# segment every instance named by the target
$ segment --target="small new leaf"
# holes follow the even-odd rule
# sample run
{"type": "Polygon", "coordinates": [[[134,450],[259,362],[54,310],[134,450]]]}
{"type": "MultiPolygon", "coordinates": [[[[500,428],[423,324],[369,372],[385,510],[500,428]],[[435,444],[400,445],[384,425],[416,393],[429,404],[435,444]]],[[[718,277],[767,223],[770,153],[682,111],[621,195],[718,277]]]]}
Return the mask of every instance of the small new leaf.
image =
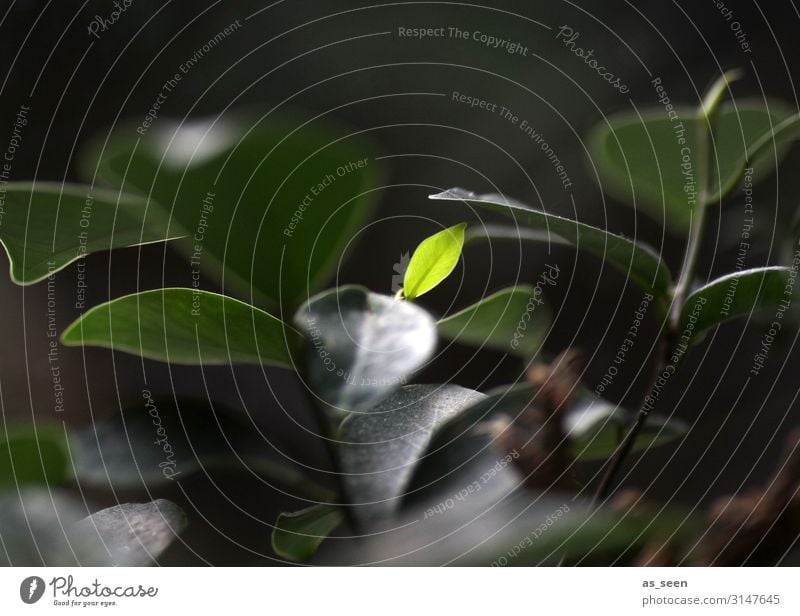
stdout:
{"type": "Polygon", "coordinates": [[[412,257],[405,275],[402,295],[409,300],[413,300],[436,287],[454,270],[462,253],[466,223],[462,223],[446,229],[429,237],[418,246],[412,257]]]}

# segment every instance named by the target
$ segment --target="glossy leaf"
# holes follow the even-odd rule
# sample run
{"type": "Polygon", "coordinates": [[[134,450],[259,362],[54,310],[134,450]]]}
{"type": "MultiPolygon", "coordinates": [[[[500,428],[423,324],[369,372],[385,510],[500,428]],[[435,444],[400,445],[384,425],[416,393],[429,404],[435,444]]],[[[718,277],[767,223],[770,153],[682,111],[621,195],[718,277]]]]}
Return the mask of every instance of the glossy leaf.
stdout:
{"type": "Polygon", "coordinates": [[[61,341],[68,346],[87,345],[105,347],[171,363],[212,365],[232,363],[248,363],[292,367],[292,352],[301,343],[299,334],[268,313],[233,298],[209,292],[180,288],[166,288],[128,295],[92,308],[63,332],[61,341]]]}
{"type": "Polygon", "coordinates": [[[186,518],[182,511],[170,501],[160,500],[145,504],[127,504],[109,508],[86,517],[84,504],[60,492],[42,489],[0,494],[0,532],[3,548],[0,552],[0,566],[135,566],[151,564],[186,526],[186,518]]]}
{"type": "Polygon", "coordinates": [[[177,404],[174,397],[153,397],[148,390],[141,403],[103,417],[71,435],[71,448],[76,479],[83,485],[117,490],[156,489],[162,485],[183,480],[196,473],[207,473],[219,468],[257,474],[271,483],[291,487],[293,492],[312,498],[328,500],[332,495],[310,481],[298,470],[277,454],[255,425],[224,406],[197,399],[178,399],[177,404]]]}
{"type": "MultiPolygon", "coordinates": [[[[692,109],[677,109],[679,120],[671,120],[664,111],[658,111],[641,117],[635,113],[621,114],[598,126],[589,138],[591,159],[600,175],[603,188],[621,200],[642,208],[652,218],[674,232],[681,235],[689,228],[693,194],[700,190],[696,176],[697,162],[692,163],[691,154],[686,162],[684,155],[695,151],[699,132],[706,129],[704,120],[699,120],[692,109]],[[678,142],[682,136],[686,143],[678,142]]],[[[748,149],[774,128],[788,113],[783,105],[770,100],[769,110],[756,104],[721,105],[715,119],[712,146],[715,163],[711,170],[712,194],[718,194],[710,203],[714,204],[734,187],[736,179],[740,177],[744,159],[748,159],[748,149]]],[[[756,170],[753,182],[764,178],[774,167],[774,155],[770,147],[751,160],[756,170]]],[[[779,157],[785,152],[780,139],[777,144],[779,157]]]]}
{"type": "Polygon", "coordinates": [[[550,325],[550,311],[542,301],[541,292],[528,285],[521,285],[499,291],[464,309],[440,320],[436,326],[440,335],[455,342],[494,349],[518,355],[525,359],[531,359],[539,351],[550,325]]]}
{"type": "Polygon", "coordinates": [[[747,316],[760,309],[777,307],[782,301],[791,301],[791,289],[786,290],[790,279],[790,269],[785,267],[763,267],[733,273],[719,278],[693,292],[687,299],[681,312],[680,327],[682,333],[688,333],[688,343],[698,340],[697,334],[728,320],[743,316],[747,316]]]}
{"type": "Polygon", "coordinates": [[[501,499],[488,498],[488,491],[479,491],[440,514],[431,514],[435,506],[422,505],[398,520],[391,531],[375,534],[361,541],[353,551],[350,563],[378,563],[396,565],[439,566],[528,566],[543,565],[556,566],[565,558],[564,564],[607,563],[631,553],[649,543],[673,537],[684,538],[699,525],[685,516],[667,511],[645,518],[625,515],[608,510],[592,511],[583,503],[564,498],[519,490],[501,499]]]}
{"type": "Polygon", "coordinates": [[[67,446],[66,438],[61,426],[47,426],[39,425],[35,429],[19,426],[11,427],[5,432],[0,432],[0,489],[16,489],[28,485],[44,485],[52,487],[64,483],[71,475],[69,450],[67,446]]]}
{"type": "Polygon", "coordinates": [[[434,320],[425,310],[411,303],[372,293],[359,286],[346,286],[320,294],[313,298],[296,313],[295,323],[306,336],[306,363],[308,384],[323,404],[335,414],[367,411],[389,395],[402,384],[430,358],[436,345],[436,333],[434,320]]]}
{"type": "Polygon", "coordinates": [[[465,244],[469,245],[479,241],[508,241],[520,243],[531,241],[571,247],[572,244],[559,236],[542,230],[502,225],[485,224],[480,226],[470,226],[465,233],[465,244]]]}
{"type": "Polygon", "coordinates": [[[405,273],[402,292],[404,297],[409,300],[413,300],[436,287],[452,273],[459,261],[463,247],[466,222],[439,232],[427,238],[417,247],[410,261],[405,273]]]}
{"type": "Polygon", "coordinates": [[[681,512],[666,510],[645,516],[625,514],[604,508],[596,509],[568,494],[542,493],[523,487],[521,476],[513,464],[506,464],[503,458],[484,450],[475,453],[469,472],[457,475],[459,481],[442,481],[442,488],[423,502],[414,504],[380,530],[362,538],[349,549],[339,549],[339,564],[438,565],[484,565],[501,566],[556,565],[564,556],[566,563],[610,562],[652,542],[670,538],[678,542],[697,532],[698,522],[681,512]]]}
{"type": "MultiPolygon", "coordinates": [[[[516,416],[535,399],[535,394],[527,384],[520,384],[491,390],[455,415],[441,421],[430,437],[427,447],[409,481],[409,494],[406,501],[411,504],[418,504],[429,499],[435,499],[435,494],[446,493],[455,493],[482,473],[484,466],[492,466],[501,455],[494,451],[491,441],[482,424],[502,412],[516,416]]],[[[498,486],[503,482],[493,482],[493,486],[498,486]]]]}
{"type": "Polygon", "coordinates": [[[142,504],[122,504],[99,511],[80,521],[71,533],[83,543],[102,545],[106,553],[101,556],[97,547],[98,556],[85,558],[79,563],[84,566],[139,566],[152,565],[187,525],[186,515],[179,507],[170,501],[161,499],[142,504]]]}
{"type": "Polygon", "coordinates": [[[650,248],[621,236],[610,233],[596,227],[533,209],[523,204],[495,194],[480,195],[458,188],[428,197],[435,200],[458,201],[466,202],[514,218],[519,224],[548,232],[560,237],[581,250],[585,250],[606,261],[643,288],[664,298],[669,294],[671,279],[670,272],[659,256],[650,248]]]}
{"type": "Polygon", "coordinates": [[[248,298],[275,308],[280,304],[290,313],[328,278],[343,252],[371,209],[375,187],[379,186],[378,170],[369,145],[360,137],[319,120],[303,121],[271,112],[266,115],[213,118],[175,123],[161,118],[142,135],[130,124],[115,130],[107,144],[101,143],[85,156],[83,167],[88,178],[97,172],[100,178],[127,191],[146,195],[172,216],[174,227],[186,231],[190,237],[176,245],[189,257],[198,252],[200,270],[221,280],[224,294],[240,291],[248,298]]]}
{"type": "Polygon", "coordinates": [[[272,534],[272,548],[277,555],[292,561],[300,562],[305,561],[312,557],[320,545],[344,520],[343,513],[339,507],[330,505],[317,505],[292,513],[283,513],[279,516],[272,534]]]}
{"type": "Polygon", "coordinates": [[[91,253],[178,238],[178,233],[168,231],[165,218],[148,206],[146,199],[133,195],[79,185],[44,183],[23,183],[13,182],[6,185],[0,239],[10,260],[10,274],[14,282],[25,285],[40,281],[91,253]]]}
{"type": "Polygon", "coordinates": [[[485,396],[478,392],[455,385],[410,385],[401,388],[367,413],[352,414],[343,421],[339,430],[337,447],[346,495],[354,519],[365,527],[390,516],[397,510],[418,461],[427,448],[431,435],[441,424],[485,396]]]}

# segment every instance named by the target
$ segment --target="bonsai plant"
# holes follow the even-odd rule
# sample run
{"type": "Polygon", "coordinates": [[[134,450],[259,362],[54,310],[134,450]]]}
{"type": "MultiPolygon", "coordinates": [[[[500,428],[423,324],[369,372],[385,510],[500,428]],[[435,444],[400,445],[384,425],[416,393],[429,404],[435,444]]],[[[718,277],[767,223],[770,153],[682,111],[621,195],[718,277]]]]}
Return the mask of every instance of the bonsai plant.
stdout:
{"type": "MultiPolygon", "coordinates": [[[[782,113],[780,105],[724,105],[734,71],[715,81],[696,110],[679,109],[668,102],[643,118],[623,114],[604,123],[591,134],[592,162],[603,188],[645,210],[686,245],[676,276],[659,253],[635,239],[526,205],[499,194],[479,194],[456,188],[430,195],[435,204],[495,214],[507,224],[460,224],[443,228],[420,243],[409,260],[398,292],[347,284],[323,290],[353,234],[370,214],[381,175],[366,139],[320,120],[246,115],[151,128],[143,137],[131,126],[118,127],[107,141],[90,146],[82,166],[88,185],[9,184],[0,238],[10,258],[12,280],[23,285],[42,281],[92,253],[164,241],[183,254],[189,264],[189,285],[143,290],[90,308],[59,334],[63,346],[102,347],[161,362],[205,366],[245,363],[295,374],[316,416],[318,439],[328,450],[330,485],[319,485],[267,447],[255,423],[213,401],[156,396],[145,385],[142,398],[78,431],[21,431],[6,435],[6,485],[77,483],[118,489],[146,485],[150,492],[205,468],[237,460],[307,504],[274,520],[272,543],[276,556],[294,562],[318,558],[320,562],[459,564],[619,563],[732,564],[778,561],[800,529],[796,439],[789,443],[786,463],[768,488],[714,507],[706,515],[649,502],[617,485],[628,455],[680,439],[690,427],[667,413],[651,413],[689,355],[718,324],[759,311],[775,316],[768,333],[792,324],[793,294],[800,253],[792,236],[789,262],[751,269],[744,267],[700,285],[700,257],[709,213],[744,186],[766,176],[795,134],[800,118],[782,113]],[[518,242],[556,242],[600,259],[641,290],[644,309],[638,319],[654,319],[660,331],[651,350],[647,394],[638,407],[627,411],[581,383],[582,353],[569,347],[549,358],[542,348],[551,321],[546,292],[565,275],[558,263],[544,262],[527,282],[490,292],[477,303],[437,316],[417,302],[454,272],[466,244],[510,240],[518,242]],[[439,341],[501,351],[520,359],[519,380],[486,393],[450,384],[417,384],[414,376],[434,358],[439,341]],[[31,477],[20,475],[16,467],[34,442],[38,450],[31,477]],[[596,469],[594,482],[582,486],[573,471],[578,463],[596,469]],[[213,280],[221,292],[202,290],[203,276],[213,280]]],[[[134,562],[150,562],[186,522],[174,505],[158,501],[137,508],[162,540],[134,562]]],[[[45,565],[71,560],[55,550],[45,565]]],[[[15,519],[0,508],[0,525],[14,525],[15,519]]],[[[10,562],[32,560],[23,548],[10,562]]],[[[138,539],[120,530],[120,545],[138,539]]]]}

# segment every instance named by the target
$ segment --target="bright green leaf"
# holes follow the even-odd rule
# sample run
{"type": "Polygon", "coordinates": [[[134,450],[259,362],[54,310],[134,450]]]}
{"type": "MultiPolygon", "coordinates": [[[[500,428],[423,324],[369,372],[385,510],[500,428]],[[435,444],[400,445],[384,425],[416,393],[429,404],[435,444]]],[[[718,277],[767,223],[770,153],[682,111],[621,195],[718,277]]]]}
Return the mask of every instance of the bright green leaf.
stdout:
{"type": "Polygon", "coordinates": [[[292,353],[302,340],[299,334],[272,315],[238,300],[215,293],[179,288],[166,288],[128,295],[92,308],[63,332],[61,341],[68,346],[91,345],[127,352],[151,359],[173,363],[214,365],[233,363],[251,363],[293,368],[292,353]]]}
{"type": "Polygon", "coordinates": [[[147,201],[141,197],[87,186],[47,183],[9,183],[5,188],[5,199],[0,230],[0,239],[9,257],[11,278],[15,283],[27,285],[40,281],[85,256],[95,252],[168,240],[178,237],[180,233],[168,231],[165,218],[148,206],[147,201]]]}
{"type": "Polygon", "coordinates": [[[550,325],[550,312],[542,301],[541,292],[535,291],[534,287],[522,285],[499,291],[464,309],[439,321],[437,327],[440,335],[451,340],[464,344],[490,348],[515,354],[528,360],[535,356],[543,342],[550,325]]]}
{"type": "Polygon", "coordinates": [[[311,558],[325,538],[343,522],[344,517],[339,507],[330,505],[317,505],[292,513],[283,513],[279,516],[272,534],[272,547],[276,554],[291,561],[302,562],[311,558]]]}
{"type": "Polygon", "coordinates": [[[333,414],[342,417],[348,412],[366,412],[389,395],[402,384],[432,356],[436,342],[435,322],[425,310],[411,303],[372,293],[360,286],[345,286],[317,295],[297,311],[294,322],[306,336],[306,363],[309,385],[319,399],[333,414]]]}
{"type": "Polygon", "coordinates": [[[751,269],[723,276],[694,291],[687,299],[681,311],[680,328],[682,334],[688,333],[689,343],[698,340],[698,334],[720,323],[742,316],[748,316],[754,312],[766,308],[777,308],[781,303],[790,301],[792,289],[788,285],[792,276],[790,268],[773,266],[751,269]]]}
{"type": "MultiPolygon", "coordinates": [[[[637,113],[627,113],[616,116],[596,127],[589,139],[592,164],[596,165],[604,189],[623,201],[641,208],[652,218],[677,234],[683,234],[689,227],[692,205],[700,189],[695,173],[698,164],[690,155],[695,151],[699,132],[705,121],[697,118],[694,110],[678,108],[678,120],[672,120],[661,110],[640,117],[637,113]]],[[[755,169],[753,183],[763,179],[774,167],[775,159],[771,148],[759,150],[758,156],[748,157],[748,149],[757,142],[787,115],[786,107],[774,101],[769,101],[769,110],[758,104],[721,105],[714,121],[714,138],[710,145],[716,162],[711,171],[712,193],[727,194],[741,175],[744,160],[751,158],[755,169]]],[[[784,138],[778,140],[778,159],[785,153],[784,138]]]]}
{"type": "Polygon", "coordinates": [[[580,249],[585,250],[606,261],[630,278],[641,287],[663,298],[667,297],[670,291],[671,281],[670,272],[659,256],[649,247],[634,242],[624,237],[610,233],[596,227],[533,209],[523,204],[495,194],[480,195],[458,188],[428,197],[435,200],[457,201],[466,202],[513,218],[521,224],[536,229],[546,231],[560,237],[580,249]]]}
{"type": "Polygon", "coordinates": [[[96,176],[129,192],[146,195],[172,217],[173,225],[187,231],[188,239],[175,244],[187,257],[200,252],[199,268],[222,283],[222,293],[240,293],[273,309],[281,304],[288,313],[325,282],[371,209],[380,174],[369,144],[361,137],[317,119],[306,121],[272,112],[266,115],[201,119],[175,123],[161,118],[142,137],[132,125],[121,126],[113,132],[108,143],[101,141],[85,156],[83,166],[86,177],[96,176]]]}
{"type": "Polygon", "coordinates": [[[434,288],[450,275],[458,263],[463,248],[466,223],[462,223],[432,235],[423,241],[416,249],[405,273],[402,293],[406,299],[413,300],[434,288]]]}
{"type": "Polygon", "coordinates": [[[65,482],[71,474],[69,451],[64,432],[60,426],[48,426],[38,425],[35,429],[26,427],[17,426],[9,428],[7,432],[0,433],[0,490],[9,488],[14,489],[29,485],[57,486],[65,482]]]}

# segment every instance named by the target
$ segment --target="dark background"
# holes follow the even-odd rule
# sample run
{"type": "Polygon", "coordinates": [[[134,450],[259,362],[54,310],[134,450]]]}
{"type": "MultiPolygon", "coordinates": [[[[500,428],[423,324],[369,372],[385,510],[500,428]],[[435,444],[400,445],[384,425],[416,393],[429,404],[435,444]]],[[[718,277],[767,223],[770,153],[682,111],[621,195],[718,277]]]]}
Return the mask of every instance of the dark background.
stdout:
{"type": "MultiPolygon", "coordinates": [[[[673,100],[691,105],[721,70],[741,65],[747,77],[733,87],[736,97],[778,98],[797,109],[798,10],[792,1],[727,1],[754,52],[744,53],[715,2],[526,2],[459,3],[135,1],[98,41],[86,32],[90,20],[113,11],[112,2],[25,1],[0,6],[0,143],[8,138],[20,104],[31,107],[22,147],[15,158],[12,179],[76,181],[76,155],[82,145],[123,119],[142,119],[164,82],[196,49],[237,18],[244,26],[207,55],[168,98],[162,116],[204,116],[231,106],[286,106],[309,116],[324,113],[355,130],[367,130],[382,155],[412,155],[385,160],[385,182],[374,223],[362,234],[339,273],[339,281],[358,281],[379,292],[390,292],[394,263],[440,225],[464,220],[464,210],[431,204],[426,195],[458,184],[480,192],[498,188],[509,196],[644,240],[662,252],[674,272],[680,268],[682,240],[662,234],[659,224],[602,195],[587,164],[584,137],[606,114],[659,106],[648,75],[661,76],[673,100]],[[450,102],[453,89],[494,101],[513,109],[546,136],[572,178],[575,209],[545,156],[516,128],[492,115],[450,102]],[[538,57],[521,58],[468,41],[400,39],[396,28],[441,25],[482,31],[522,42],[538,57]],[[622,96],[569,53],[550,31],[530,21],[570,26],[632,90],[622,96]]],[[[765,480],[778,455],[781,435],[798,422],[795,332],[784,331],[763,372],[740,392],[764,331],[763,323],[724,325],[692,354],[685,371],[672,381],[657,410],[675,413],[693,425],[685,441],[635,458],[627,482],[645,489],[648,497],[694,507],[765,480]]],[[[78,426],[123,405],[138,404],[145,382],[153,392],[198,394],[199,370],[146,362],[96,349],[61,349],[61,364],[67,374],[66,413],[54,414],[46,351],[46,285],[20,288],[1,277],[0,378],[4,419],[66,422],[78,426]]],[[[439,314],[515,281],[534,282],[545,262],[557,262],[564,272],[561,283],[547,292],[556,317],[545,347],[552,355],[573,344],[590,351],[584,382],[592,389],[606,371],[641,300],[641,292],[594,258],[547,246],[470,248],[456,276],[420,302],[439,314]]],[[[170,549],[164,563],[269,564],[269,529],[277,514],[297,503],[233,472],[194,477],[150,496],[172,498],[188,511],[191,524],[181,541],[170,549]]],[[[277,449],[318,470],[320,481],[328,481],[326,453],[310,432],[314,426],[298,387],[285,372],[270,370],[268,385],[259,368],[205,369],[210,394],[253,416],[277,449]]],[[[187,265],[167,248],[154,246],[89,257],[87,305],[136,290],[189,282],[187,265]]],[[[750,266],[779,261],[771,245],[773,230],[787,227],[796,206],[798,153],[793,153],[780,172],[757,187],[756,225],[761,238],[750,256],[750,266]]],[[[500,354],[451,347],[418,380],[457,383],[483,390],[517,379],[523,365],[500,354]]],[[[699,270],[702,278],[732,270],[737,255],[715,232],[740,222],[724,216],[739,209],[734,201],[712,219],[699,270]]],[[[611,400],[636,404],[645,385],[638,377],[657,329],[651,321],[607,395],[611,400]]],[[[72,300],[75,266],[58,275],[58,323],[61,330],[77,316],[72,300]]],[[[147,498],[147,494],[83,490],[91,507],[147,498]]]]}

